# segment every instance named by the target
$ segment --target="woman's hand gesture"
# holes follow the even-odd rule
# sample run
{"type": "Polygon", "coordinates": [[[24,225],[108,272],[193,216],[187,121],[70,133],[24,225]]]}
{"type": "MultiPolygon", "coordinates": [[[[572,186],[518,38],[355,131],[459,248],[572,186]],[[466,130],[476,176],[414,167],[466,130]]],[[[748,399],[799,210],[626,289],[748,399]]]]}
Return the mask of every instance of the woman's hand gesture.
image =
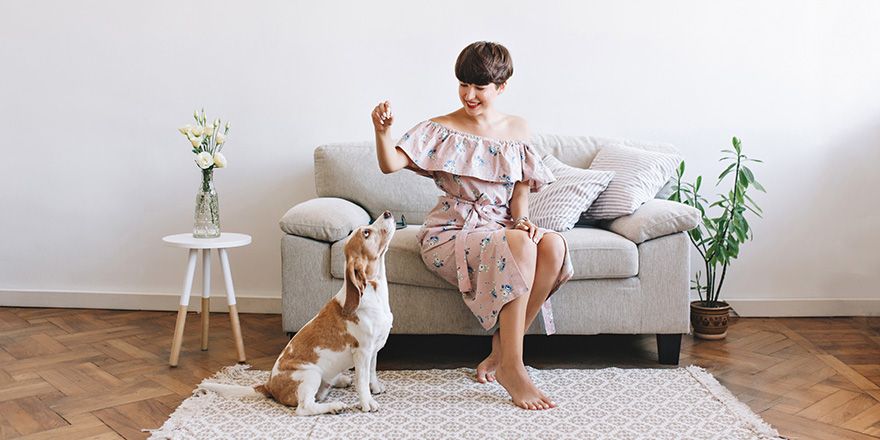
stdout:
{"type": "Polygon", "coordinates": [[[386,101],[377,105],[371,114],[374,128],[377,133],[384,133],[388,131],[393,122],[393,116],[390,101],[386,101]]]}

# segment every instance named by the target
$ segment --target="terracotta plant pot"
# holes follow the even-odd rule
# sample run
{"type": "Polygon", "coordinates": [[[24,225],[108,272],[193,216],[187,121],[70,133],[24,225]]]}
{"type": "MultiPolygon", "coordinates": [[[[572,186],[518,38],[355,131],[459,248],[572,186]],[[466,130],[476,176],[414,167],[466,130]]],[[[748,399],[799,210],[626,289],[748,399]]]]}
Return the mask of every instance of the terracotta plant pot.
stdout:
{"type": "Polygon", "coordinates": [[[698,338],[712,340],[725,339],[729,323],[729,318],[730,306],[726,302],[720,301],[716,302],[717,307],[706,307],[706,301],[694,301],[690,303],[691,309],[691,321],[694,331],[694,335],[698,338]]]}

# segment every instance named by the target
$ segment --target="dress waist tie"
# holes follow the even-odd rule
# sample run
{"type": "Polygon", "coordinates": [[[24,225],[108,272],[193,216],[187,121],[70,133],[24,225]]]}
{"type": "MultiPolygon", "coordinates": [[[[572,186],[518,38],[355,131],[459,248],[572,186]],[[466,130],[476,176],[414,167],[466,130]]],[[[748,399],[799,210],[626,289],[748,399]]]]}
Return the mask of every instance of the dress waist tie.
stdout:
{"type": "MultiPolygon", "coordinates": [[[[472,290],[466,257],[466,243],[467,231],[474,227],[480,216],[478,206],[483,206],[491,204],[491,200],[483,194],[475,201],[469,200],[447,195],[440,197],[445,198],[454,203],[461,203],[471,205],[470,210],[464,219],[464,223],[461,230],[456,234],[455,241],[455,256],[457,268],[458,289],[462,293],[470,293],[472,290]]],[[[541,306],[542,316],[544,320],[546,334],[551,335],[555,333],[555,324],[551,305],[549,299],[541,306]]]]}
{"type": "Polygon", "coordinates": [[[482,193],[480,199],[473,201],[451,196],[441,196],[449,199],[450,202],[470,205],[469,210],[464,219],[464,223],[461,230],[456,234],[455,241],[455,256],[459,292],[468,293],[472,291],[466,256],[466,242],[467,232],[475,226],[480,216],[478,206],[484,206],[489,205],[491,200],[482,193]]]}

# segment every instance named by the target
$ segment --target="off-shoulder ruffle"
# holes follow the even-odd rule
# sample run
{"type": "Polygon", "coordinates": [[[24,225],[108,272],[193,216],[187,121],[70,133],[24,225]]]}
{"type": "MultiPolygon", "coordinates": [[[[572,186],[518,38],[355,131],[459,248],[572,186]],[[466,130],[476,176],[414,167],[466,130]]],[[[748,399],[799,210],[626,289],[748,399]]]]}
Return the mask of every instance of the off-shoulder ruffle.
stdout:
{"type": "Polygon", "coordinates": [[[432,172],[442,171],[457,175],[472,177],[489,182],[506,183],[521,181],[529,181],[531,192],[536,192],[556,179],[534,150],[526,142],[494,139],[479,136],[455,130],[429,120],[420,123],[404,134],[397,144],[419,168],[412,170],[421,175],[430,176],[432,172]]]}

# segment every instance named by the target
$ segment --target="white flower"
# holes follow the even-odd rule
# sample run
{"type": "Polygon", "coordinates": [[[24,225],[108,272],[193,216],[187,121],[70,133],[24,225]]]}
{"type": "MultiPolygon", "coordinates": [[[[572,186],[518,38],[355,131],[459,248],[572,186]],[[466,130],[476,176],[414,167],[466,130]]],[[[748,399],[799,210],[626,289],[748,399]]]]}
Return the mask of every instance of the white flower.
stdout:
{"type": "Polygon", "coordinates": [[[223,134],[218,132],[215,139],[216,139],[216,143],[219,145],[224,143],[226,139],[226,135],[223,134]]]}
{"type": "Polygon", "coordinates": [[[225,157],[219,152],[218,152],[214,154],[213,161],[214,165],[220,168],[225,168],[227,165],[227,161],[225,157]]]}
{"type": "Polygon", "coordinates": [[[207,169],[213,165],[213,158],[209,152],[200,152],[196,157],[196,162],[201,169],[207,169]]]}
{"type": "Polygon", "coordinates": [[[213,136],[215,127],[214,126],[209,124],[204,127],[204,131],[208,137],[213,136]]]}
{"type": "Polygon", "coordinates": [[[196,126],[191,127],[191,133],[195,136],[200,136],[204,133],[204,128],[198,125],[196,126]]]}
{"type": "Polygon", "coordinates": [[[189,124],[186,125],[179,128],[178,129],[182,134],[187,135],[191,129],[193,127],[189,124]]]}
{"type": "Polygon", "coordinates": [[[194,148],[198,148],[201,144],[202,142],[202,138],[200,137],[188,136],[188,138],[193,146],[194,148]]]}

